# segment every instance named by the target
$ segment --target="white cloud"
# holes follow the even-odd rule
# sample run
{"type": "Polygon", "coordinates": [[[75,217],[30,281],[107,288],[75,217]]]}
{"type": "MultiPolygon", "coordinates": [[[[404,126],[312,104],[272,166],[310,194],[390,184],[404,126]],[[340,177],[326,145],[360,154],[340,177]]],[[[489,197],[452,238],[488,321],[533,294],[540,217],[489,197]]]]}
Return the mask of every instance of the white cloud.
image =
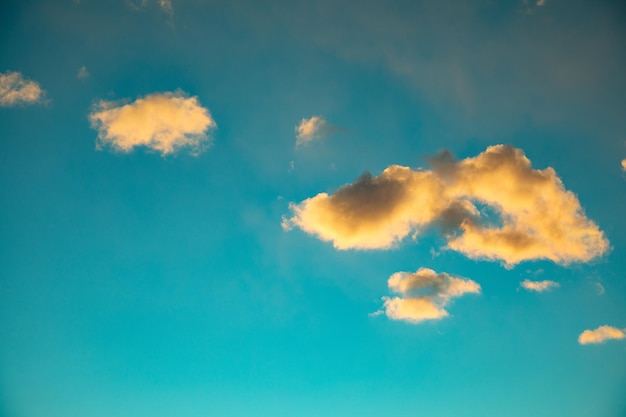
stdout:
{"type": "Polygon", "coordinates": [[[27,79],[19,72],[10,72],[0,73],[0,106],[9,107],[25,104],[32,104],[40,102],[44,99],[45,93],[37,82],[27,79]]]}
{"type": "Polygon", "coordinates": [[[308,119],[302,119],[299,125],[295,127],[296,137],[296,146],[305,145],[315,140],[319,140],[332,134],[337,130],[337,127],[329,124],[322,116],[314,116],[308,119]]]}
{"type": "Polygon", "coordinates": [[[525,279],[520,285],[525,289],[529,291],[542,292],[555,288],[559,287],[559,284],[556,282],[548,280],[538,281],[532,281],[525,279]]]}
{"type": "Polygon", "coordinates": [[[84,79],[89,77],[90,76],[89,72],[85,66],[81,66],[78,70],[77,73],[77,77],[80,79],[84,79]]]}
{"type": "Polygon", "coordinates": [[[114,102],[101,101],[96,104],[93,111],[89,116],[92,127],[98,130],[97,149],[107,146],[122,152],[131,152],[135,147],[144,146],[159,152],[163,155],[171,154],[182,148],[189,148],[194,155],[207,148],[210,143],[208,132],[217,126],[208,109],[202,107],[196,97],[189,97],[181,91],[150,94],[129,104],[122,104],[114,102]]]}
{"type": "Polygon", "coordinates": [[[608,325],[604,325],[592,330],[586,330],[582,332],[579,336],[578,341],[581,345],[590,344],[598,344],[603,343],[608,340],[617,339],[624,339],[626,335],[623,330],[608,325]]]}
{"type": "Polygon", "coordinates": [[[402,320],[414,323],[418,323],[428,320],[435,320],[450,316],[445,307],[450,303],[451,299],[470,293],[477,294],[481,291],[480,285],[472,280],[454,276],[444,273],[436,273],[433,269],[421,268],[414,273],[401,272],[395,273],[388,279],[388,285],[391,291],[401,295],[394,297],[383,297],[384,304],[383,309],[373,314],[386,314],[388,318],[395,320],[402,320]]]}
{"type": "Polygon", "coordinates": [[[505,145],[495,145],[475,157],[456,162],[448,152],[432,159],[433,170],[413,170],[407,167],[391,165],[376,178],[366,173],[353,183],[343,186],[334,194],[321,193],[298,204],[290,204],[292,216],[283,220],[286,230],[295,226],[325,241],[331,241],[336,249],[389,249],[409,235],[418,236],[425,228],[439,226],[447,240],[447,248],[460,252],[471,258],[502,261],[508,268],[525,260],[548,259],[557,263],[586,262],[605,253],[609,248],[608,241],[595,223],[587,219],[577,197],[565,188],[553,169],[535,170],[521,150],[505,145]],[[494,220],[480,206],[491,209],[499,218],[494,220]]]}

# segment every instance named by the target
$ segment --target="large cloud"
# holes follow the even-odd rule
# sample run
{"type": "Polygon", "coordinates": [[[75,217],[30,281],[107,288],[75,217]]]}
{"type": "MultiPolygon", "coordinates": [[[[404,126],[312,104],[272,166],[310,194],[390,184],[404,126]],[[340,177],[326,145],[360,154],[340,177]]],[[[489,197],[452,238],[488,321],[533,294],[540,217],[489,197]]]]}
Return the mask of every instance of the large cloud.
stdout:
{"type": "Polygon", "coordinates": [[[366,174],[353,183],[342,187],[334,194],[321,193],[298,204],[291,203],[292,217],[284,219],[283,224],[286,229],[295,226],[325,241],[331,241],[337,249],[388,249],[410,234],[415,237],[425,228],[431,225],[439,226],[448,240],[447,247],[471,258],[498,260],[510,267],[525,260],[548,259],[557,263],[586,262],[608,251],[608,242],[596,224],[587,219],[576,196],[565,188],[553,169],[535,170],[521,150],[505,145],[496,145],[473,158],[455,161],[449,153],[444,153],[432,160],[433,170],[417,170],[395,165],[388,167],[378,178],[366,174]],[[488,217],[487,208],[498,214],[498,219],[488,217]]]}
{"type": "Polygon", "coordinates": [[[626,335],[623,330],[608,325],[604,325],[592,330],[585,330],[579,335],[578,342],[583,345],[588,344],[598,344],[603,343],[608,340],[617,339],[624,339],[626,335]]]}
{"type": "Polygon", "coordinates": [[[479,284],[471,280],[452,276],[445,273],[436,273],[433,269],[421,268],[414,273],[399,272],[392,275],[387,282],[391,291],[401,295],[394,297],[383,297],[384,305],[380,313],[384,312],[389,318],[396,320],[402,320],[414,323],[418,323],[427,320],[435,320],[443,318],[449,315],[445,308],[452,298],[456,298],[468,293],[479,294],[481,289],[479,284]]]}
{"type": "Polygon", "coordinates": [[[170,154],[184,147],[190,148],[192,153],[198,153],[207,147],[210,143],[209,131],[217,126],[208,109],[202,107],[196,97],[188,97],[185,93],[179,91],[150,94],[129,104],[122,104],[114,102],[100,101],[94,107],[94,111],[88,116],[93,128],[99,129],[97,145],[99,149],[105,146],[109,146],[118,151],[127,152],[138,146],[144,146],[158,151],[164,155],[170,154]]]}
{"type": "Polygon", "coordinates": [[[536,281],[532,281],[527,279],[522,281],[520,285],[525,289],[529,291],[540,292],[548,291],[548,290],[559,287],[558,283],[550,280],[536,281]]]}
{"type": "Polygon", "coordinates": [[[40,102],[44,99],[45,93],[37,82],[27,79],[19,72],[8,72],[4,73],[0,73],[0,106],[9,107],[25,104],[32,104],[40,102]]]}
{"type": "Polygon", "coordinates": [[[321,116],[313,116],[308,119],[302,119],[299,125],[295,127],[296,137],[296,146],[305,145],[315,140],[321,139],[334,133],[337,129],[337,127],[330,124],[321,116]]]}

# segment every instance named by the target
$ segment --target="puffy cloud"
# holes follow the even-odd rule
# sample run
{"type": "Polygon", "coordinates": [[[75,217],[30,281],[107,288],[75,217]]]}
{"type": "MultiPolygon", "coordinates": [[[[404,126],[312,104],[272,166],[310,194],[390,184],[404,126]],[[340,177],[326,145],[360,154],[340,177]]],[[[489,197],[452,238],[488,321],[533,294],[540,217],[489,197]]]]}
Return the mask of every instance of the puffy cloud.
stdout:
{"type": "Polygon", "coordinates": [[[302,119],[299,125],[295,127],[296,137],[296,146],[304,145],[315,140],[321,139],[334,133],[337,129],[337,127],[328,123],[322,116],[314,116],[308,119],[302,119]]]}
{"type": "Polygon", "coordinates": [[[447,248],[460,252],[471,258],[502,261],[508,267],[526,260],[548,259],[558,263],[585,262],[605,253],[609,247],[608,241],[595,223],[587,219],[576,196],[565,188],[553,169],[535,170],[521,150],[505,145],[495,145],[475,157],[456,162],[447,151],[432,160],[433,170],[415,170],[393,164],[376,177],[366,174],[353,183],[343,186],[334,194],[321,193],[300,203],[290,205],[292,216],[283,220],[285,229],[295,226],[325,241],[331,241],[336,249],[386,249],[392,247],[410,234],[415,237],[428,226],[439,226],[447,240],[447,248]],[[489,216],[488,210],[497,213],[498,220],[489,216]]]}
{"type": "Polygon", "coordinates": [[[582,345],[589,344],[598,344],[603,343],[608,340],[615,339],[624,339],[626,335],[623,330],[608,325],[604,325],[592,330],[586,330],[581,333],[578,338],[578,342],[582,345]]]}
{"type": "Polygon", "coordinates": [[[109,146],[118,151],[127,152],[138,146],[144,146],[158,151],[163,155],[170,154],[184,147],[190,148],[193,154],[197,154],[206,148],[210,143],[210,139],[207,134],[209,130],[216,128],[216,124],[208,110],[200,105],[197,97],[189,97],[181,91],[150,94],[129,104],[122,104],[114,102],[100,101],[94,106],[94,110],[89,116],[92,127],[98,130],[98,136],[97,147],[109,146]]]}
{"type": "Polygon", "coordinates": [[[626,171],[626,159],[623,159],[621,162],[622,170],[625,171],[626,171]]]}
{"type": "Polygon", "coordinates": [[[0,106],[9,107],[25,104],[31,104],[40,102],[45,98],[45,93],[37,82],[27,79],[19,72],[10,72],[0,73],[0,106]]]}
{"type": "Polygon", "coordinates": [[[559,284],[556,282],[548,280],[538,281],[531,281],[526,279],[520,284],[523,288],[529,291],[542,292],[555,288],[559,287],[559,284]]]}
{"type": "Polygon", "coordinates": [[[470,293],[479,294],[481,289],[479,284],[471,280],[452,276],[445,273],[436,273],[433,269],[421,268],[414,273],[399,272],[392,275],[387,282],[391,291],[401,295],[394,297],[383,297],[384,305],[380,313],[384,312],[389,318],[396,320],[402,320],[414,323],[418,323],[427,320],[435,320],[443,318],[449,315],[445,308],[449,303],[451,299],[470,293]]]}

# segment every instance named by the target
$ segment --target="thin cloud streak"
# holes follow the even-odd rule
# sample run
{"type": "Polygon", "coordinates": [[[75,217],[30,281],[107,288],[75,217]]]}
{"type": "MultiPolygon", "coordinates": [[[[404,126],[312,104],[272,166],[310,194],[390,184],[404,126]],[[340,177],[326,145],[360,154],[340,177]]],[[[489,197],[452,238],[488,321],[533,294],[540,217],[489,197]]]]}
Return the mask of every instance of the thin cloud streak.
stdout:
{"type": "Polygon", "coordinates": [[[181,91],[150,94],[129,104],[124,104],[116,102],[100,101],[94,105],[94,110],[89,116],[92,127],[98,130],[97,150],[108,146],[117,151],[128,153],[136,147],[143,146],[159,152],[164,156],[176,152],[182,148],[189,148],[192,154],[197,155],[210,145],[209,131],[217,127],[208,109],[202,107],[196,97],[189,97],[181,91]]]}
{"type": "Polygon", "coordinates": [[[475,157],[457,161],[447,151],[431,160],[433,170],[415,170],[393,164],[376,177],[365,174],[351,184],[345,185],[332,195],[322,193],[298,203],[290,203],[291,217],[283,219],[283,229],[296,227],[324,241],[331,241],[336,249],[389,249],[396,246],[410,234],[415,238],[429,227],[438,226],[447,241],[447,248],[462,253],[470,258],[503,262],[508,268],[527,260],[547,259],[560,264],[589,261],[608,252],[609,244],[603,233],[593,221],[587,219],[577,197],[566,189],[554,169],[535,170],[522,150],[504,145],[495,145],[475,157]],[[476,204],[486,206],[499,215],[499,221],[494,222],[476,204]]]}
{"type": "Polygon", "coordinates": [[[5,73],[0,73],[0,106],[5,107],[11,107],[21,105],[38,103],[43,101],[45,96],[45,92],[36,81],[29,80],[23,76],[20,72],[13,72],[9,71],[5,73]]]}
{"type": "Polygon", "coordinates": [[[465,294],[480,294],[481,286],[473,280],[453,276],[446,273],[437,273],[433,270],[428,268],[421,268],[414,273],[401,272],[395,273],[388,280],[389,289],[400,296],[382,298],[384,302],[383,308],[373,315],[378,315],[383,313],[392,320],[401,320],[416,324],[428,320],[437,320],[450,316],[445,308],[453,298],[459,297],[465,294]]]}
{"type": "Polygon", "coordinates": [[[520,283],[521,287],[529,291],[542,292],[557,288],[560,286],[557,282],[549,280],[537,281],[533,281],[526,279],[520,283]]]}
{"type": "Polygon", "coordinates": [[[592,330],[586,330],[582,332],[579,336],[578,340],[579,344],[583,345],[590,344],[600,344],[605,342],[609,340],[617,340],[626,338],[626,333],[621,329],[606,325],[604,325],[592,330]]]}

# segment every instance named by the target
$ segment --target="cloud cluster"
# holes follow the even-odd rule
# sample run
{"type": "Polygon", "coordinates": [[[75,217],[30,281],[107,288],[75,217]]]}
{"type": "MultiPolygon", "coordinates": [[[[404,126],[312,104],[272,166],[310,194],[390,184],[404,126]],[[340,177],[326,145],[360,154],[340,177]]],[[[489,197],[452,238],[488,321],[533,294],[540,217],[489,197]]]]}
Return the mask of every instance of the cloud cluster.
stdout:
{"type": "Polygon", "coordinates": [[[537,281],[533,281],[526,279],[520,284],[523,288],[529,291],[542,292],[555,288],[559,287],[559,284],[557,282],[549,280],[537,281]]]}
{"type": "Polygon", "coordinates": [[[388,279],[388,285],[391,291],[401,295],[393,297],[383,297],[384,303],[383,310],[379,311],[394,320],[403,320],[413,323],[417,323],[427,320],[436,320],[441,319],[449,315],[445,308],[452,299],[469,293],[478,294],[481,290],[480,285],[474,281],[454,276],[444,273],[436,273],[433,269],[421,268],[414,273],[401,272],[395,273],[388,279]]]}
{"type": "Polygon", "coordinates": [[[592,330],[586,330],[581,333],[578,338],[578,342],[582,345],[591,344],[598,344],[603,343],[608,340],[619,339],[624,339],[626,335],[623,330],[608,325],[604,325],[592,330]]]}
{"type": "Polygon", "coordinates": [[[447,248],[460,252],[471,258],[502,261],[508,267],[527,260],[546,259],[562,264],[588,261],[605,253],[609,247],[608,241],[597,225],[586,217],[576,196],[565,188],[553,169],[535,170],[522,150],[504,145],[495,145],[475,157],[457,161],[447,151],[431,160],[432,170],[417,170],[395,165],[390,166],[377,177],[365,174],[351,184],[343,186],[334,194],[321,193],[298,204],[293,203],[289,206],[293,216],[283,219],[283,228],[298,227],[324,241],[331,241],[336,249],[389,249],[410,234],[415,237],[428,227],[438,226],[447,240],[447,248]],[[490,212],[498,216],[494,219],[490,212]]]}
{"type": "Polygon", "coordinates": [[[114,102],[101,101],[95,104],[93,112],[89,116],[92,127],[98,130],[98,137],[97,146],[99,150],[106,145],[121,152],[129,152],[138,146],[144,146],[157,151],[164,155],[170,154],[184,147],[189,148],[193,154],[197,154],[206,148],[211,142],[207,132],[217,126],[208,109],[202,107],[196,97],[189,97],[181,91],[150,94],[129,104],[122,104],[114,102]]]}
{"type": "Polygon", "coordinates": [[[10,72],[0,73],[0,106],[9,107],[25,104],[32,104],[40,102],[44,99],[45,93],[37,82],[27,79],[19,72],[10,72]]]}
{"type": "Polygon", "coordinates": [[[305,145],[315,140],[321,139],[330,135],[336,131],[336,127],[330,124],[321,116],[314,116],[308,119],[302,119],[299,125],[295,127],[296,137],[296,146],[305,145]]]}

